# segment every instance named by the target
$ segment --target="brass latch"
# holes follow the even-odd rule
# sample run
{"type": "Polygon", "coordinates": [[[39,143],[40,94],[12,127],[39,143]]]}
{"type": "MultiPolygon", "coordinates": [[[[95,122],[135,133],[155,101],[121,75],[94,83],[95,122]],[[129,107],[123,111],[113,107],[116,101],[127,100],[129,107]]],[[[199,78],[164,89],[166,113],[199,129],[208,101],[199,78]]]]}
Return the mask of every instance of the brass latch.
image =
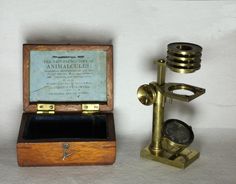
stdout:
{"type": "Polygon", "coordinates": [[[55,114],[55,105],[53,104],[37,104],[37,114],[55,114]]]}
{"type": "Polygon", "coordinates": [[[99,112],[99,108],[100,108],[99,104],[82,104],[82,113],[88,114],[92,113],[99,112]]]}

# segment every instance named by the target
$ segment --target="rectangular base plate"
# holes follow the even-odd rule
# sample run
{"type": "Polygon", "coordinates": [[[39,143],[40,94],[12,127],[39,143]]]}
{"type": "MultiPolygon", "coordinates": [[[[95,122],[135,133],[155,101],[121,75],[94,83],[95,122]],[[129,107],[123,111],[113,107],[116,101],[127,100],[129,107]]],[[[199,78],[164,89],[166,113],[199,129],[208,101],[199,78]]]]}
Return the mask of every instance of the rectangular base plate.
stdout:
{"type": "Polygon", "coordinates": [[[141,157],[151,160],[153,160],[165,164],[173,166],[184,169],[185,168],[193,162],[200,156],[200,152],[190,148],[186,148],[177,155],[179,156],[175,156],[168,153],[164,151],[161,151],[158,155],[154,155],[150,152],[149,147],[150,146],[148,146],[141,150],[141,157]]]}

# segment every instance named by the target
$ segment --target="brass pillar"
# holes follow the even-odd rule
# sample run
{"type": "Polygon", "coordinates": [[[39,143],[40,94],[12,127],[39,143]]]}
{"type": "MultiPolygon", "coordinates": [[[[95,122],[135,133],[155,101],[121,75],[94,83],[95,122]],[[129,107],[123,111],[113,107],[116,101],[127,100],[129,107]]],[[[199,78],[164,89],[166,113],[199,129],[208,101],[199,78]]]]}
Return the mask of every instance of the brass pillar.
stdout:
{"type": "MultiPolygon", "coordinates": [[[[164,120],[164,111],[165,101],[165,97],[161,92],[157,91],[157,95],[155,101],[153,105],[153,118],[152,137],[152,141],[150,146],[150,150],[153,154],[157,155],[161,150],[161,146],[162,128],[164,120]]],[[[166,61],[161,59],[157,61],[157,84],[160,86],[164,84],[165,84],[166,65],[166,61]]]]}

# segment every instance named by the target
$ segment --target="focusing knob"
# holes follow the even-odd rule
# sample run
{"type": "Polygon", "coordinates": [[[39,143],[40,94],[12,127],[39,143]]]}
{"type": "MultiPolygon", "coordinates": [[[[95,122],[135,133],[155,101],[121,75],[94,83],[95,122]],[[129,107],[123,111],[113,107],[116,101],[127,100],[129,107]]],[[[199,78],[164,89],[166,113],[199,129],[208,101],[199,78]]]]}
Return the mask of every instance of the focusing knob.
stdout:
{"type": "Polygon", "coordinates": [[[155,102],[156,96],[156,92],[153,86],[151,85],[145,84],[141,86],[140,86],[137,91],[137,95],[140,102],[145,105],[151,105],[155,102]]]}

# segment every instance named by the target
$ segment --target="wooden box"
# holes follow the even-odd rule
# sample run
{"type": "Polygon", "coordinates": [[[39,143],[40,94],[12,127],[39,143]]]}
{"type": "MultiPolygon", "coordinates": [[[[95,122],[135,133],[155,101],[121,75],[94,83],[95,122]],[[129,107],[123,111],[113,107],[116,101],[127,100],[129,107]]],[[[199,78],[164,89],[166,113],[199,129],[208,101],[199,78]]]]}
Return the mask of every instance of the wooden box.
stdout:
{"type": "Polygon", "coordinates": [[[116,156],[116,143],[113,113],[113,53],[111,45],[52,45],[24,44],[23,49],[23,114],[17,144],[17,158],[19,166],[45,166],[68,165],[84,165],[113,164],[116,156]]]}

